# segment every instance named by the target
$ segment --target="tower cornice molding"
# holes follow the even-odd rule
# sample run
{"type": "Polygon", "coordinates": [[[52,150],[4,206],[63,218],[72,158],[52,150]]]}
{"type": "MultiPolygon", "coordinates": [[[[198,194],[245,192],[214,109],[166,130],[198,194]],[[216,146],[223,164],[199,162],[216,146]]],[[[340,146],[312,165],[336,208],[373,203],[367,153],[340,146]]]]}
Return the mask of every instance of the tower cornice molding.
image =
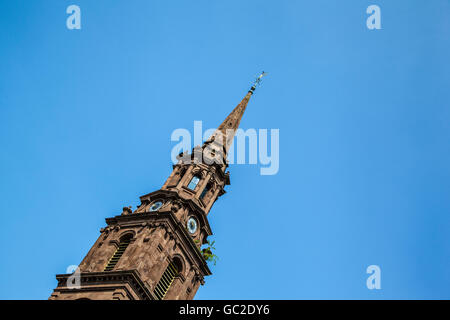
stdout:
{"type": "Polygon", "coordinates": [[[116,289],[123,288],[123,284],[127,284],[130,285],[134,293],[138,295],[140,300],[157,300],[146,284],[141,280],[141,276],[137,270],[133,269],[131,270],[124,270],[104,272],[80,272],[80,278],[81,288],[78,289],[74,288],[68,288],[67,283],[69,278],[73,274],[58,274],[56,277],[58,284],[54,292],[66,292],[73,293],[79,291],[101,291],[105,290],[105,283],[111,289],[116,289]]]}
{"type": "MultiPolygon", "coordinates": [[[[152,201],[157,199],[159,195],[163,195],[167,199],[176,201],[181,204],[188,207],[193,212],[197,214],[202,220],[204,224],[203,224],[208,235],[213,235],[207,216],[207,207],[199,205],[198,200],[194,198],[195,193],[191,190],[186,187],[182,187],[181,189],[161,189],[145,195],[141,196],[140,200],[142,204],[146,204],[152,201]],[[179,190],[183,190],[183,191],[192,195],[192,199],[184,198],[180,195],[179,190]]],[[[221,185],[219,194],[223,194],[226,192],[221,185]]],[[[133,213],[125,216],[132,216],[137,213],[133,213]]]]}

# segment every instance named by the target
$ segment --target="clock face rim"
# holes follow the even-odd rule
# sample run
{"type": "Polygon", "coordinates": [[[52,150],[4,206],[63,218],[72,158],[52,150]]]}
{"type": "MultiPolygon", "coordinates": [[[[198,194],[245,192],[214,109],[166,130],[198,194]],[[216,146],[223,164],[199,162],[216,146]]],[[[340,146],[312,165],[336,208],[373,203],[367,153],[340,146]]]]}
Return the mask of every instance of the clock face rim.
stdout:
{"type": "Polygon", "coordinates": [[[149,210],[151,212],[155,212],[157,211],[163,206],[164,202],[160,200],[157,200],[155,201],[150,205],[149,210]],[[155,205],[157,205],[156,210],[151,208],[155,205]],[[156,204],[160,204],[158,205],[156,204]]]}
{"type": "Polygon", "coordinates": [[[188,232],[192,235],[193,235],[197,232],[198,228],[198,222],[196,218],[192,216],[188,218],[187,222],[187,226],[188,232]],[[190,226],[190,221],[194,221],[195,223],[195,227],[193,231],[191,231],[190,226]]]}

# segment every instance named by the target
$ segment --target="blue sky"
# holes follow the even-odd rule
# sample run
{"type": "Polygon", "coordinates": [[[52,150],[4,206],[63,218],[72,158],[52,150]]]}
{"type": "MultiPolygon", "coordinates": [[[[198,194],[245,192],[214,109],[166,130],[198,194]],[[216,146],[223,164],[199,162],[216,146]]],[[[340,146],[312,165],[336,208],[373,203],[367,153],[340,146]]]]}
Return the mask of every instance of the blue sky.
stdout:
{"type": "Polygon", "coordinates": [[[199,289],[196,299],[450,299],[450,148],[450,88],[450,4],[448,0],[420,1],[291,1],[210,1],[161,1],[11,0],[0,2],[0,198],[2,209],[0,299],[47,299],[56,284],[55,275],[80,262],[105,226],[104,218],[120,214],[122,206],[139,204],[139,196],[160,188],[171,171],[170,152],[175,143],[170,141],[172,131],[179,128],[193,129],[193,120],[202,120],[205,128],[217,127],[245,94],[254,75],[263,70],[270,72],[250,102],[240,127],[280,129],[280,171],[274,176],[261,176],[258,165],[230,165],[231,183],[225,195],[218,200],[209,216],[219,259],[205,285],[199,289]],[[66,29],[66,8],[73,3],[81,6],[82,30],[66,29]],[[366,29],[366,8],[372,4],[380,5],[382,30],[366,29]],[[373,264],[381,266],[381,290],[366,289],[366,267],[373,264]]]}

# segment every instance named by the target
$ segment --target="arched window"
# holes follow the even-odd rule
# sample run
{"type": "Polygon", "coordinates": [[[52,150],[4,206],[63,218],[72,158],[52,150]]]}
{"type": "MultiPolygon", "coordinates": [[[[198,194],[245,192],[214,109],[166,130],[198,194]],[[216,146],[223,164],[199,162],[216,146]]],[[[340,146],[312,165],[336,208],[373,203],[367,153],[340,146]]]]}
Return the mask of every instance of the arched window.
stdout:
{"type": "Polygon", "coordinates": [[[207,187],[205,189],[202,193],[200,198],[202,199],[203,203],[207,206],[209,205],[215,193],[216,187],[212,184],[214,183],[208,183],[207,187]]]}
{"type": "Polygon", "coordinates": [[[184,175],[186,171],[186,169],[187,168],[183,167],[176,171],[170,180],[168,184],[168,186],[176,186],[180,181],[184,175]]]}
{"type": "Polygon", "coordinates": [[[130,242],[132,237],[133,237],[132,234],[127,234],[122,237],[120,241],[119,246],[114,253],[110,259],[105,267],[104,271],[109,271],[113,270],[128,246],[130,242]]]}
{"type": "Polygon", "coordinates": [[[175,278],[178,274],[180,270],[180,266],[177,266],[177,263],[171,262],[170,262],[168,266],[164,272],[161,278],[156,286],[154,290],[154,293],[158,300],[163,300],[175,278]]]}
{"type": "Polygon", "coordinates": [[[210,183],[208,183],[203,190],[200,196],[200,199],[203,199],[208,192],[211,188],[211,187],[210,183]]]}
{"type": "Polygon", "coordinates": [[[188,183],[188,188],[192,190],[194,190],[198,184],[200,180],[200,177],[198,175],[194,175],[196,176],[193,176],[189,184],[188,183]]]}

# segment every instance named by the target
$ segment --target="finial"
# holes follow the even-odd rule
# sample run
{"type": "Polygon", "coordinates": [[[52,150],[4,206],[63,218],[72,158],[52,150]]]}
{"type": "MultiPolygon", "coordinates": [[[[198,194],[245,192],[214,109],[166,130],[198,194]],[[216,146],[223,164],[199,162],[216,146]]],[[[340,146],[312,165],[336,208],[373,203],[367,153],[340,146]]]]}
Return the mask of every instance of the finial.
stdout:
{"type": "Polygon", "coordinates": [[[248,91],[252,93],[253,93],[257,86],[259,86],[262,78],[263,77],[267,75],[267,73],[263,71],[255,80],[253,83],[253,84],[250,90],[248,91]]]}

